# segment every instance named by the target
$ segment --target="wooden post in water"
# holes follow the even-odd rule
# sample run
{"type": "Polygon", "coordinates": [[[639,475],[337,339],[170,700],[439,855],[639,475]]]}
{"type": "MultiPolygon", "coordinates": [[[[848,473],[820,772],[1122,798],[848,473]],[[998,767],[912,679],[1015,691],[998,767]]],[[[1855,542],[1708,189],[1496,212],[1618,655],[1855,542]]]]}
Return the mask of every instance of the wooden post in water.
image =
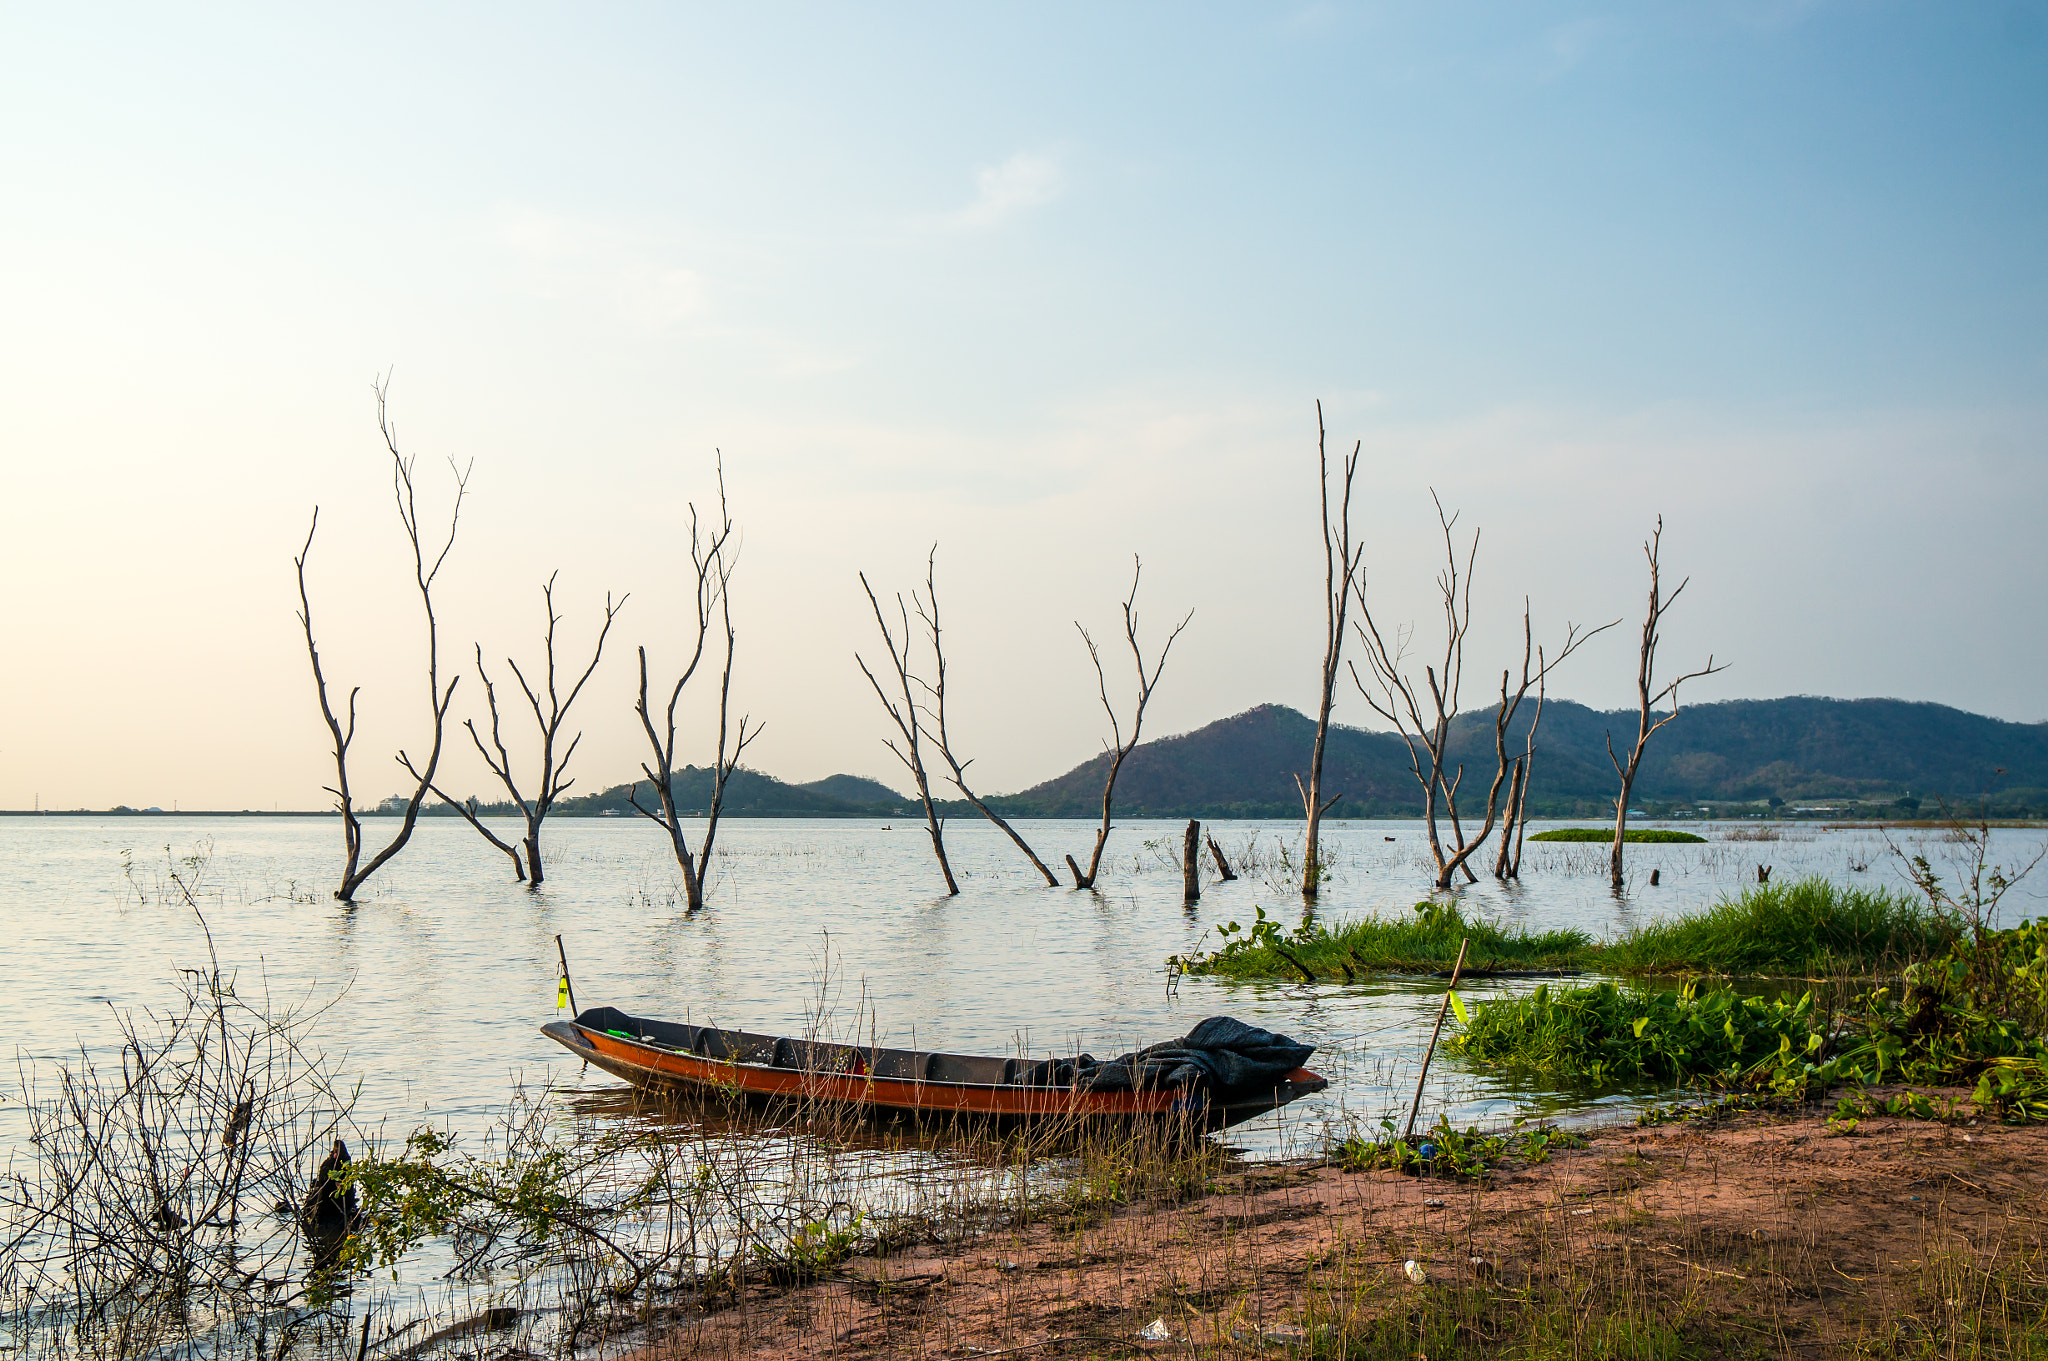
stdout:
{"type": "Polygon", "coordinates": [[[1220,875],[1224,881],[1234,881],[1238,876],[1232,871],[1225,853],[1212,835],[1205,838],[1220,875]]]}
{"type": "Polygon", "coordinates": [[[568,994],[570,1012],[572,1019],[579,1014],[575,1001],[571,977],[561,937],[558,933],[555,937],[557,944],[561,967],[561,977],[568,994]]]}
{"type": "Polygon", "coordinates": [[[1200,898],[1199,870],[1200,838],[1200,822],[1190,818],[1184,834],[1183,871],[1184,902],[1192,904],[1200,898]]]}
{"type": "Polygon", "coordinates": [[[1451,993],[1454,989],[1461,973],[1469,942],[1469,938],[1461,941],[1460,951],[1426,1051],[1411,1110],[1403,1137],[1404,1142],[1412,1137],[1418,1114],[1427,1072],[1450,1002],[1451,993]]]}

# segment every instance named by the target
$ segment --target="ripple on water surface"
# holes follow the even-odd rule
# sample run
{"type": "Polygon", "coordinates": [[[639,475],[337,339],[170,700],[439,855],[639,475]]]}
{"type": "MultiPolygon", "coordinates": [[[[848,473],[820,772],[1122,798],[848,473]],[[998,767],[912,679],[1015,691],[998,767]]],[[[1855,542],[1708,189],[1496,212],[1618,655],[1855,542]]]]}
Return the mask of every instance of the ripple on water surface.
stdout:
{"type": "MultiPolygon", "coordinates": [[[[323,818],[0,818],[0,912],[16,958],[17,1045],[42,1058],[113,1039],[108,1009],[165,1001],[173,967],[204,963],[204,940],[189,913],[162,906],[166,844],[177,858],[208,846],[201,897],[223,966],[279,995],[340,999],[319,1023],[324,1048],[365,1081],[362,1115],[400,1129],[423,1118],[481,1128],[520,1078],[590,1091],[618,1085],[537,1034],[554,1013],[556,933],[565,939],[581,1004],[773,1032],[801,1032],[822,1006],[834,1024],[892,1043],[974,1052],[1115,1052],[1182,1033],[1202,1016],[1225,1012],[1316,1044],[1329,1091],[1230,1132],[1232,1143],[1273,1155],[1332,1122],[1405,1110],[1442,985],[1386,979],[1317,987],[1190,978],[1170,992],[1162,962],[1260,905],[1292,924],[1302,899],[1275,871],[1208,887],[1196,909],[1183,911],[1177,856],[1182,823],[1119,823],[1097,892],[1047,888],[994,828],[955,821],[947,835],[963,893],[942,898],[922,825],[854,820],[740,820],[721,825],[709,910],[687,915],[662,838],[636,821],[576,818],[548,824],[549,877],[539,892],[509,881],[503,859],[456,819],[429,819],[353,909],[327,898],[339,856],[339,825],[323,818]]],[[[1775,880],[1816,872],[1849,882],[1900,881],[1878,833],[1791,826],[1774,842],[1726,840],[1708,825],[1708,844],[1631,847],[1632,893],[1609,892],[1603,846],[1529,844],[1519,886],[1484,880],[1463,890],[1467,909],[1606,935],[1637,919],[1694,907],[1753,879],[1755,863],[1773,863],[1775,880]]],[[[1427,849],[1415,822],[1349,822],[1330,827],[1324,918],[1406,909],[1428,889],[1427,849]]],[[[1534,1089],[1439,1056],[1424,1107],[1462,1121],[1588,1107],[1589,1097],[1534,1089]]],[[[1225,847],[1299,842],[1299,824],[1214,823],[1225,847]]],[[[1086,823],[1019,824],[1048,858],[1091,842],[1086,823]]],[[[0,1144],[19,1140],[19,1108],[0,1104],[0,1144]]],[[[2015,851],[2031,833],[1999,833],[2015,851]]]]}

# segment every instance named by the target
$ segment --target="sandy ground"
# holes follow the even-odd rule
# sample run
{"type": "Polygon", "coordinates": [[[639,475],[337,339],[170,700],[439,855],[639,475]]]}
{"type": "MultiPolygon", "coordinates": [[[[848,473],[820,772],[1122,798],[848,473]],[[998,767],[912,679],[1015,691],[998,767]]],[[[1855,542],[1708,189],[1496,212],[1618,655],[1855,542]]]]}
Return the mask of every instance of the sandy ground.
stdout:
{"type": "Polygon", "coordinates": [[[1825,1110],[1796,1115],[1748,1113],[1716,1121],[1611,1128],[1537,1166],[1505,1165],[1487,1186],[1303,1164],[1234,1169],[1200,1200],[1049,1219],[966,1243],[849,1261],[833,1278],[792,1290],[765,1290],[726,1310],[676,1323],[635,1361],[691,1357],[1280,1355],[1309,1330],[1376,1320],[1397,1332],[1428,1309],[1465,1309],[1474,1319],[1459,1345],[1489,1355],[1485,1328],[1579,1327],[1642,1310],[1671,1321],[1705,1355],[1836,1356],[1931,1342],[1983,1323],[1987,1293],[2039,1291],[2048,1128],[1864,1118],[1852,1134],[1829,1133],[1825,1110]]]}

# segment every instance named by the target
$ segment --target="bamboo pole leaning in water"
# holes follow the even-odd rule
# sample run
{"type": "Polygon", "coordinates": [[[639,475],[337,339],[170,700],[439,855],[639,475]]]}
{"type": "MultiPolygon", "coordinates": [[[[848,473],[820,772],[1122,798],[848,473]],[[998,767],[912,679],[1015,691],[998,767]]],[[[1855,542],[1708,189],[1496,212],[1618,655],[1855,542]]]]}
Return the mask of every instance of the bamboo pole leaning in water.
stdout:
{"type": "Polygon", "coordinates": [[[561,966],[561,979],[568,998],[570,1014],[572,1019],[579,1014],[576,1007],[572,982],[561,935],[557,933],[556,938],[561,966]]]}
{"type": "Polygon", "coordinates": [[[1440,1032],[1450,1005],[1451,997],[1459,978],[1469,942],[1467,938],[1462,940],[1459,953],[1427,1048],[1418,1080],[1414,1099],[1403,1137],[1404,1142],[1412,1138],[1422,1098],[1427,1073],[1440,1032]]]}

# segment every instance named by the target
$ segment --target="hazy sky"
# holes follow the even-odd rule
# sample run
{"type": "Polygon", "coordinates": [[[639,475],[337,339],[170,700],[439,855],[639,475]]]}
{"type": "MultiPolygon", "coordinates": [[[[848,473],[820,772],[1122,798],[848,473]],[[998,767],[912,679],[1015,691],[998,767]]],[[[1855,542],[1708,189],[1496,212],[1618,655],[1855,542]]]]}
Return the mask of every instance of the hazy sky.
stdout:
{"type": "MultiPolygon", "coordinates": [[[[391,751],[425,741],[421,643],[369,382],[388,367],[400,436],[438,499],[450,455],[475,467],[440,606],[449,665],[535,653],[542,579],[559,567],[565,640],[580,647],[606,589],[633,593],[582,708],[584,788],[629,778],[643,745],[629,707],[635,644],[665,670],[683,647],[685,505],[711,497],[719,448],[745,547],[736,584],[740,703],[768,724],[754,763],[795,780],[852,770],[904,784],[852,654],[874,644],[855,572],[906,589],[938,543],[959,737],[988,791],[1045,779],[1097,749],[1103,725],[1074,619],[1109,634],[1137,552],[1149,635],[1194,607],[1147,726],[1161,736],[1267,700],[1309,706],[1320,647],[1313,402],[1324,400],[1334,442],[1365,441],[1358,507],[1375,607],[1388,622],[1431,618],[1432,487],[1483,531],[1468,707],[1482,702],[1527,593],[1542,635],[1639,609],[1642,539],[1661,511],[1668,570],[1694,579],[1666,634],[1670,661],[1728,660],[1696,699],[1811,693],[1931,699],[2017,720],[2047,719],[2048,11],[2040,4],[1756,3],[1675,5],[404,7],[10,7],[0,21],[1,597],[0,806],[315,806],[330,772],[296,619],[290,558],[320,504],[311,580],[330,677],[363,688],[356,780],[365,799],[399,788],[391,751]]],[[[1621,630],[1575,658],[1554,691],[1607,707],[1629,701],[1633,644],[1621,630]]],[[[452,786],[493,793],[476,759],[454,747],[452,786]]],[[[684,756],[707,760],[711,735],[694,708],[684,756]]]]}

